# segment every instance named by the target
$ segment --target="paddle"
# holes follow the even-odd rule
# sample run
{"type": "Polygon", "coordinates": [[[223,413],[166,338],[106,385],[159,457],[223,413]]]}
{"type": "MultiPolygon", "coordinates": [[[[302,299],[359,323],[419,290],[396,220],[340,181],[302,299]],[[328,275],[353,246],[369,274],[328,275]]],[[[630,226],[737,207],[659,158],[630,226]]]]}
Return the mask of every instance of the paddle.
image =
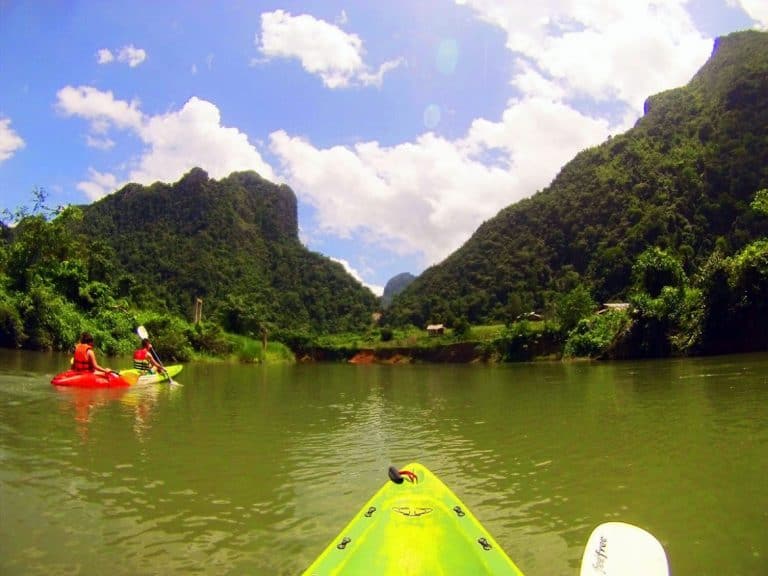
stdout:
{"type": "MultiPolygon", "coordinates": [[[[171,385],[175,384],[169,372],[165,368],[162,362],[153,347],[151,347],[150,352],[155,360],[160,366],[162,370],[168,374],[169,382],[171,385]]],[[[149,338],[148,332],[143,325],[139,325],[137,329],[137,333],[139,337],[143,340],[149,338]]]]}
{"type": "Polygon", "coordinates": [[[586,545],[581,563],[580,576],[669,576],[669,569],[666,555],[662,546],[655,537],[648,532],[636,526],[620,522],[608,522],[597,526],[593,531],[586,545]]]}

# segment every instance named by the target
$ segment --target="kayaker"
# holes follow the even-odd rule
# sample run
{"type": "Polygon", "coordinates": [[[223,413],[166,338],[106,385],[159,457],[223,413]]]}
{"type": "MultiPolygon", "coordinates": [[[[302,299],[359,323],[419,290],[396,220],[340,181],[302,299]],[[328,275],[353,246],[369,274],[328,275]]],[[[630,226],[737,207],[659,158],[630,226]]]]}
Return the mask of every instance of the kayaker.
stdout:
{"type": "Polygon", "coordinates": [[[156,360],[152,351],[152,346],[148,338],[144,338],[141,342],[141,348],[134,351],[133,358],[133,365],[134,369],[139,370],[143,373],[152,373],[156,371],[163,373],[165,370],[160,363],[156,360]]]}
{"type": "Polygon", "coordinates": [[[77,371],[90,372],[98,372],[109,373],[113,371],[108,368],[104,368],[99,365],[97,361],[93,346],[94,342],[92,335],[88,332],[82,332],[80,341],[75,348],[72,361],[72,369],[77,371]]]}

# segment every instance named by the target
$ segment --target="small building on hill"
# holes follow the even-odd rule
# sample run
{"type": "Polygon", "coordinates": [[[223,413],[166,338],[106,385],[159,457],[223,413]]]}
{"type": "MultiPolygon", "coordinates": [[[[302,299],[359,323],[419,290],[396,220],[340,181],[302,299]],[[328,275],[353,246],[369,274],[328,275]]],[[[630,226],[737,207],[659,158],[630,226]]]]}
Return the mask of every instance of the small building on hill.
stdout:
{"type": "Polygon", "coordinates": [[[608,302],[603,304],[603,306],[598,312],[598,314],[603,314],[610,311],[628,311],[630,307],[630,303],[620,302],[608,302]]]}
{"type": "Polygon", "coordinates": [[[431,324],[427,326],[427,331],[430,336],[440,335],[444,334],[445,328],[443,324],[431,324]]]}
{"type": "Polygon", "coordinates": [[[525,320],[528,321],[543,321],[543,316],[533,311],[529,312],[523,313],[517,316],[516,320],[519,321],[525,320]]]}

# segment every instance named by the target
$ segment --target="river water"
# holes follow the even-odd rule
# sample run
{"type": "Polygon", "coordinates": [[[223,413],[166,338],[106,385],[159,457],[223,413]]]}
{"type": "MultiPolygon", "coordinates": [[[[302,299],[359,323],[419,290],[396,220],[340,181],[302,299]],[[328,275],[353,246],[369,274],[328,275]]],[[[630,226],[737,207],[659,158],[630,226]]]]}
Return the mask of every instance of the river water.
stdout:
{"type": "Polygon", "coordinates": [[[430,468],[463,499],[527,576],[575,575],[591,528],[605,521],[623,520],[650,530],[666,548],[673,575],[766,575],[768,567],[768,355],[608,364],[556,363],[495,366],[405,365],[392,366],[326,364],[266,367],[234,364],[189,364],[177,378],[183,386],[154,385],[125,390],[59,390],[50,385],[50,377],[66,365],[65,356],[0,350],[0,575],[41,574],[299,574],[386,480],[386,467],[418,461],[430,468]]]}

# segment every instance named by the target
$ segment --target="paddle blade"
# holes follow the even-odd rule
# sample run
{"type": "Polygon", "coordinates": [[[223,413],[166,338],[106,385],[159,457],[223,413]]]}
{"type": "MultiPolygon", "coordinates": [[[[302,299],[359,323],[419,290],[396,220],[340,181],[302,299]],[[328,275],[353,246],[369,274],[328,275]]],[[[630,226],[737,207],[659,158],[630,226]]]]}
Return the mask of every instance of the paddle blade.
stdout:
{"type": "Polygon", "coordinates": [[[141,325],[137,327],[136,331],[138,336],[142,339],[146,339],[149,337],[148,333],[146,329],[143,325],[141,325]]]}
{"type": "Polygon", "coordinates": [[[620,522],[609,522],[600,525],[594,529],[586,545],[582,559],[580,576],[669,576],[669,569],[666,555],[662,546],[654,536],[639,527],[620,522]]]}

